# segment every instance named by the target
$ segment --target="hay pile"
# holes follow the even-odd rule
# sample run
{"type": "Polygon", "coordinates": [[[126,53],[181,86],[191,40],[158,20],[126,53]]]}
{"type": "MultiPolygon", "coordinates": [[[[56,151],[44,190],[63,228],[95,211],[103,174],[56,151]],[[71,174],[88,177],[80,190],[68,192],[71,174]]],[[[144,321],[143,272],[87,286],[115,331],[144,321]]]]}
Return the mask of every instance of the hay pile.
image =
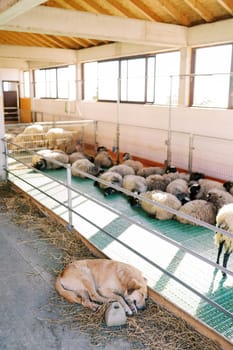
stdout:
{"type": "MultiPolygon", "coordinates": [[[[111,342],[118,341],[127,341],[132,350],[146,349],[151,350],[220,350],[221,348],[214,342],[201,335],[185,322],[151,300],[147,302],[147,309],[141,312],[136,316],[128,318],[126,326],[107,328],[103,320],[104,314],[106,306],[103,306],[96,314],[84,308],[80,305],[73,305],[66,302],[54,291],[49,301],[43,308],[51,313],[51,318],[42,320],[49,323],[65,325],[74,329],[78,329],[89,335],[93,344],[97,348],[101,349],[111,342]],[[59,310],[60,317],[53,316],[53,310],[59,310]]],[[[28,240],[21,243],[34,245],[41,240],[50,246],[54,246],[59,249],[59,254],[55,255],[52,248],[51,252],[53,263],[47,267],[49,272],[55,275],[69,262],[76,259],[91,258],[95,257],[80,240],[72,234],[62,225],[56,222],[38,209],[32,201],[21,193],[16,192],[7,183],[0,186],[0,212],[7,211],[12,217],[12,221],[25,228],[28,232],[28,240]]]]}

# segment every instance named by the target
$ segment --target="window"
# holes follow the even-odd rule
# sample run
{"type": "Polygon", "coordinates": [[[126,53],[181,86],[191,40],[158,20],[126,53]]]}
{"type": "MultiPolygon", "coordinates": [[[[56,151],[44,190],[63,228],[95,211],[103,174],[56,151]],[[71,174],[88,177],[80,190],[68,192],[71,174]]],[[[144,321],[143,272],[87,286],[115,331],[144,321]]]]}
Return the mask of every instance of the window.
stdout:
{"type": "Polygon", "coordinates": [[[195,63],[193,89],[193,106],[212,107],[227,108],[229,103],[229,95],[230,77],[232,57],[232,44],[223,45],[212,47],[200,48],[195,50],[195,63]]]}
{"type": "Polygon", "coordinates": [[[98,62],[83,63],[84,81],[84,99],[89,100],[116,101],[119,99],[122,102],[147,103],[154,103],[163,105],[174,104],[178,104],[179,77],[180,63],[180,52],[171,52],[156,55],[140,57],[98,62]],[[171,100],[170,93],[172,94],[171,100]]]}
{"type": "Polygon", "coordinates": [[[56,68],[42,69],[36,70],[34,71],[35,89],[35,97],[40,98],[49,98],[76,99],[75,68],[74,64],[69,66],[56,68]]]}
{"type": "Polygon", "coordinates": [[[98,70],[98,66],[97,62],[88,62],[90,63],[86,63],[83,65],[84,85],[84,99],[87,100],[97,100],[98,96],[97,90],[98,88],[98,73],[97,68],[98,70]]]}
{"type": "Polygon", "coordinates": [[[30,78],[29,71],[25,71],[23,72],[24,86],[24,97],[30,97],[30,78]]]}
{"type": "Polygon", "coordinates": [[[146,61],[145,58],[139,58],[135,59],[121,60],[121,101],[140,102],[145,102],[145,71],[146,73],[145,66],[146,61]]]}
{"type": "Polygon", "coordinates": [[[177,105],[178,103],[179,82],[180,62],[180,52],[172,52],[168,53],[157,54],[155,57],[156,60],[155,65],[155,79],[154,102],[155,104],[164,105],[170,105],[168,104],[177,105]]]}
{"type": "Polygon", "coordinates": [[[98,99],[101,100],[109,100],[116,101],[118,98],[118,89],[119,67],[119,61],[115,61],[100,62],[98,65],[98,99]]]}

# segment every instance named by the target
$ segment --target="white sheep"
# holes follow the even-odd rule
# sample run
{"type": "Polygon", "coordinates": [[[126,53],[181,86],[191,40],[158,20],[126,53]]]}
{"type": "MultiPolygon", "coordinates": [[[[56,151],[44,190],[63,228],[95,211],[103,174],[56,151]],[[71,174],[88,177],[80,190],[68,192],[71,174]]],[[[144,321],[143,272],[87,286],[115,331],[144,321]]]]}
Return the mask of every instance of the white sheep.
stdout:
{"type": "Polygon", "coordinates": [[[69,160],[69,159],[68,155],[64,152],[60,150],[55,150],[46,149],[38,151],[35,155],[32,156],[32,167],[33,167],[39,170],[52,169],[57,169],[62,168],[62,165],[63,164],[68,164],[69,160]],[[55,163],[57,162],[55,161],[59,162],[59,163],[55,163]],[[58,164],[61,163],[63,163],[62,164],[58,164]]]}
{"type": "MultiPolygon", "coordinates": [[[[186,214],[192,216],[192,217],[200,220],[213,225],[215,224],[216,216],[216,209],[213,203],[207,202],[206,200],[198,199],[197,199],[192,201],[188,202],[181,206],[179,210],[180,213],[186,214]]],[[[178,221],[184,224],[190,224],[194,226],[199,225],[194,222],[190,220],[180,217],[182,216],[176,215],[175,218],[178,221]]]]}
{"type": "MultiPolygon", "coordinates": [[[[173,195],[172,194],[156,190],[154,191],[149,191],[142,194],[142,196],[153,201],[176,210],[178,210],[181,206],[181,202],[173,195]]],[[[159,220],[166,220],[174,218],[174,214],[165,209],[164,209],[160,207],[155,204],[150,203],[144,200],[140,199],[139,203],[140,203],[142,209],[148,213],[149,215],[154,217],[159,220]]]]}
{"type": "Polygon", "coordinates": [[[44,127],[42,125],[38,124],[28,125],[23,131],[23,134],[31,135],[38,134],[44,134],[45,132],[44,127]]]}
{"type": "MultiPolygon", "coordinates": [[[[127,175],[123,177],[122,187],[125,189],[133,193],[138,195],[147,191],[147,185],[146,180],[144,177],[136,175],[127,175]]],[[[129,196],[129,201],[131,205],[135,205],[139,203],[138,199],[133,196],[129,196]]]]}
{"type": "Polygon", "coordinates": [[[100,182],[96,180],[94,183],[94,185],[99,187],[103,192],[105,196],[108,196],[118,191],[115,188],[111,187],[111,184],[121,187],[123,178],[122,177],[119,173],[110,171],[105,171],[107,172],[102,173],[99,175],[99,179],[105,181],[109,183],[107,184],[105,184],[100,182]]]}
{"type": "Polygon", "coordinates": [[[75,151],[76,149],[76,145],[73,137],[73,133],[70,131],[65,130],[62,128],[53,128],[49,129],[45,136],[46,137],[47,147],[51,149],[60,149],[69,154],[75,151]]]}
{"type": "MultiPolygon", "coordinates": [[[[218,249],[217,258],[216,263],[219,264],[220,258],[222,252],[223,246],[224,248],[223,267],[227,269],[227,265],[229,257],[233,250],[233,236],[232,238],[225,235],[217,231],[214,237],[215,244],[217,245],[218,249]]],[[[227,204],[222,207],[219,211],[216,217],[216,225],[217,227],[225,230],[228,231],[233,234],[233,204],[231,203],[232,204],[227,204]]],[[[226,276],[225,272],[222,272],[223,276],[226,276]]]]}
{"type": "Polygon", "coordinates": [[[135,172],[136,175],[140,169],[141,170],[143,167],[143,166],[142,162],[138,161],[139,160],[134,160],[130,154],[128,153],[124,153],[123,156],[123,164],[127,165],[128,166],[132,167],[135,172]]]}
{"type": "Polygon", "coordinates": [[[156,190],[164,191],[165,193],[168,183],[169,185],[169,181],[165,179],[162,175],[156,174],[152,175],[148,175],[150,176],[146,177],[146,181],[148,188],[149,191],[156,190]]]}
{"type": "Polygon", "coordinates": [[[135,174],[134,170],[130,167],[126,165],[122,164],[120,164],[118,165],[112,166],[112,167],[107,170],[107,171],[116,172],[118,173],[123,177],[127,175],[133,175],[135,174]]]}
{"type": "Polygon", "coordinates": [[[111,156],[107,150],[106,147],[102,146],[100,146],[99,148],[98,146],[96,157],[95,155],[94,161],[95,165],[99,168],[107,169],[113,166],[113,160],[111,156]]]}
{"type": "Polygon", "coordinates": [[[86,178],[87,177],[86,175],[81,173],[82,172],[95,176],[97,176],[99,173],[99,168],[96,167],[90,160],[86,159],[78,159],[73,163],[71,167],[71,171],[72,175],[78,177],[82,178],[86,178]]]}

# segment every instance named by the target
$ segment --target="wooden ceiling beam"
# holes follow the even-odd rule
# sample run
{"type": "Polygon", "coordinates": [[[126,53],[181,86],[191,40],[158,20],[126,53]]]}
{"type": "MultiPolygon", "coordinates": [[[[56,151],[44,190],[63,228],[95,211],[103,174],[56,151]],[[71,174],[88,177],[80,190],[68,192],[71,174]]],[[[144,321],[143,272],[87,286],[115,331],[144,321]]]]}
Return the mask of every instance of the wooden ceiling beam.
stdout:
{"type": "Polygon", "coordinates": [[[214,17],[210,11],[211,10],[209,10],[197,0],[184,0],[185,3],[193,10],[197,13],[198,13],[201,18],[202,18],[207,22],[212,22],[214,21],[214,17]]]}
{"type": "Polygon", "coordinates": [[[191,22],[190,17],[185,14],[182,13],[174,4],[169,1],[171,0],[157,0],[162,8],[172,17],[179,23],[185,26],[189,26],[191,22]]]}
{"type": "Polygon", "coordinates": [[[218,3],[228,12],[232,15],[233,15],[233,1],[231,0],[217,0],[218,3]]]}
{"type": "Polygon", "coordinates": [[[159,22],[163,22],[162,18],[158,16],[156,12],[151,8],[153,7],[148,7],[146,4],[139,0],[130,0],[130,2],[134,4],[142,13],[144,13],[147,18],[151,20],[159,22]]]}
{"type": "Polygon", "coordinates": [[[0,1],[0,25],[2,25],[13,19],[18,16],[45,2],[44,0],[29,0],[31,1],[25,0],[6,0],[4,1],[0,1]]]}

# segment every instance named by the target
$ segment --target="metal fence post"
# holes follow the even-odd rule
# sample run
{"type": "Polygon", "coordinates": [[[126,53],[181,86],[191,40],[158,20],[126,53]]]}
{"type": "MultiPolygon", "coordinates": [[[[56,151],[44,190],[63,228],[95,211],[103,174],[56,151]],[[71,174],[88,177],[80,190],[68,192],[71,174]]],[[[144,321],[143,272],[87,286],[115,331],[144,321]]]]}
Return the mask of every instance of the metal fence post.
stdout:
{"type": "Polygon", "coordinates": [[[68,215],[69,219],[68,228],[69,231],[72,231],[73,227],[72,209],[72,200],[71,179],[72,179],[71,166],[70,164],[67,164],[66,171],[67,169],[66,174],[67,192],[68,200],[67,198],[68,206],[68,215]]]}

